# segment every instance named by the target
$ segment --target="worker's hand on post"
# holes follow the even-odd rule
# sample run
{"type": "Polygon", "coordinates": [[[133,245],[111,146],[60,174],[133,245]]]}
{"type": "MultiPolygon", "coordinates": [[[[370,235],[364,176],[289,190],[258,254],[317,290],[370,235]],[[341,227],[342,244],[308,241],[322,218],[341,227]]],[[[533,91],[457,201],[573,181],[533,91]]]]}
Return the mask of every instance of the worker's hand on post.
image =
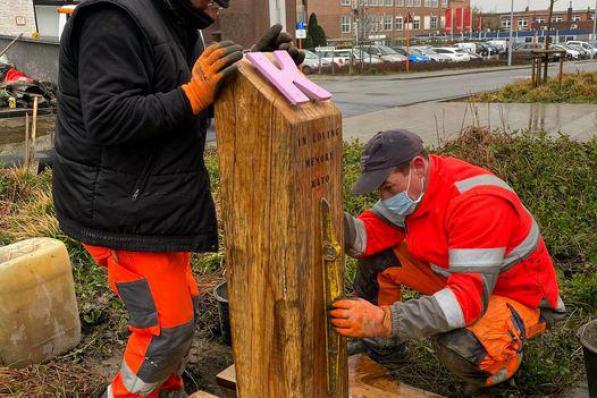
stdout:
{"type": "Polygon", "coordinates": [[[196,61],[192,71],[192,76],[190,81],[182,87],[191,105],[194,115],[198,114],[212,104],[220,89],[234,74],[237,68],[236,63],[243,58],[242,47],[231,41],[225,41],[211,45],[207,48],[196,61]]]}
{"type": "Polygon", "coordinates": [[[372,337],[388,337],[391,333],[391,314],[388,306],[376,306],[365,300],[360,298],[346,298],[336,300],[332,305],[332,309],[328,312],[331,318],[331,322],[337,332],[341,335],[349,337],[363,338],[372,337]]]}
{"type": "Polygon", "coordinates": [[[302,64],[305,58],[305,53],[294,45],[292,38],[287,32],[282,32],[282,24],[276,24],[269,29],[256,44],[252,46],[251,51],[256,52],[270,52],[278,50],[283,50],[287,51],[294,61],[296,65],[302,64]]]}

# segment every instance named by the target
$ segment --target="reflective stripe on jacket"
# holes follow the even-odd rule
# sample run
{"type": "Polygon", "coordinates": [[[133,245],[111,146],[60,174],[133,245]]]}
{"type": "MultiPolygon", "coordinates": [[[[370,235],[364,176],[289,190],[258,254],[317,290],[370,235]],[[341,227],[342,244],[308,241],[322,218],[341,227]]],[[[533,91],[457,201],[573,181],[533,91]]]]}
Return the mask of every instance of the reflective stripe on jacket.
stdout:
{"type": "Polygon", "coordinates": [[[445,287],[434,294],[394,305],[393,310],[395,324],[409,325],[406,337],[422,337],[470,325],[480,318],[487,308],[489,297],[493,294],[511,298],[531,308],[545,306],[555,309],[563,309],[554,267],[534,219],[508,184],[486,170],[458,159],[431,155],[429,176],[423,200],[415,212],[405,219],[401,219],[386,209],[380,202],[354,220],[355,238],[351,253],[365,257],[394,246],[403,239],[414,258],[427,263],[436,273],[447,278],[445,287]]]}

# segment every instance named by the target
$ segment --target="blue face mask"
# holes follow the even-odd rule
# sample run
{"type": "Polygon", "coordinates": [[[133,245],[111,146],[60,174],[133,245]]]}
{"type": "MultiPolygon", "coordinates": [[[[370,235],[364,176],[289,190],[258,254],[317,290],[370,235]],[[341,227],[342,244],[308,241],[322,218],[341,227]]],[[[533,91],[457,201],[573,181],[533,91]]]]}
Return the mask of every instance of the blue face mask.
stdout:
{"type": "MultiPolygon", "coordinates": [[[[408,191],[410,186],[412,174],[412,169],[409,175],[409,179],[406,190],[399,193],[387,199],[382,201],[382,202],[387,209],[401,216],[405,217],[411,214],[416,210],[417,206],[421,201],[423,196],[423,191],[420,195],[416,200],[412,200],[408,195],[408,191]]],[[[422,180],[420,185],[423,186],[422,180]]]]}

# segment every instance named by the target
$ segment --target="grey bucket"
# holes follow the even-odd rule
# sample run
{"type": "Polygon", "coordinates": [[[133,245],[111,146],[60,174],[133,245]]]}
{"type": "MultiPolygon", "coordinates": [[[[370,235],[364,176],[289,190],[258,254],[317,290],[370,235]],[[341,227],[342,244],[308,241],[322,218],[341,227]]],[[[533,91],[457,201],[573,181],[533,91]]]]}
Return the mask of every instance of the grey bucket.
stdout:
{"type": "Polygon", "coordinates": [[[220,329],[223,342],[227,345],[231,347],[231,330],[229,314],[229,308],[227,287],[227,283],[223,282],[214,288],[213,293],[215,298],[217,302],[219,319],[220,329]]]}
{"type": "Polygon", "coordinates": [[[597,397],[597,320],[593,320],[579,327],[578,336],[583,347],[584,355],[584,360],[586,369],[589,392],[589,397],[597,397]]]}

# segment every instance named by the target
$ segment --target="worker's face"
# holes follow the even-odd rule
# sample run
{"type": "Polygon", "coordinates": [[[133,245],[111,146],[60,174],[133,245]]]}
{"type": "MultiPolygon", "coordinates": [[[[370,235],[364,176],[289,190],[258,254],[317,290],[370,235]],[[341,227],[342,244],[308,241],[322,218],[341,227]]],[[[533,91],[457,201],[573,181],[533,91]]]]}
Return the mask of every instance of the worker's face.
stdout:
{"type": "Polygon", "coordinates": [[[397,171],[393,171],[378,190],[381,200],[385,200],[395,195],[408,189],[407,194],[413,200],[419,197],[425,188],[424,187],[428,161],[421,156],[417,156],[410,161],[410,169],[405,172],[397,171]],[[409,174],[410,176],[410,185],[409,182],[409,174]]]}

